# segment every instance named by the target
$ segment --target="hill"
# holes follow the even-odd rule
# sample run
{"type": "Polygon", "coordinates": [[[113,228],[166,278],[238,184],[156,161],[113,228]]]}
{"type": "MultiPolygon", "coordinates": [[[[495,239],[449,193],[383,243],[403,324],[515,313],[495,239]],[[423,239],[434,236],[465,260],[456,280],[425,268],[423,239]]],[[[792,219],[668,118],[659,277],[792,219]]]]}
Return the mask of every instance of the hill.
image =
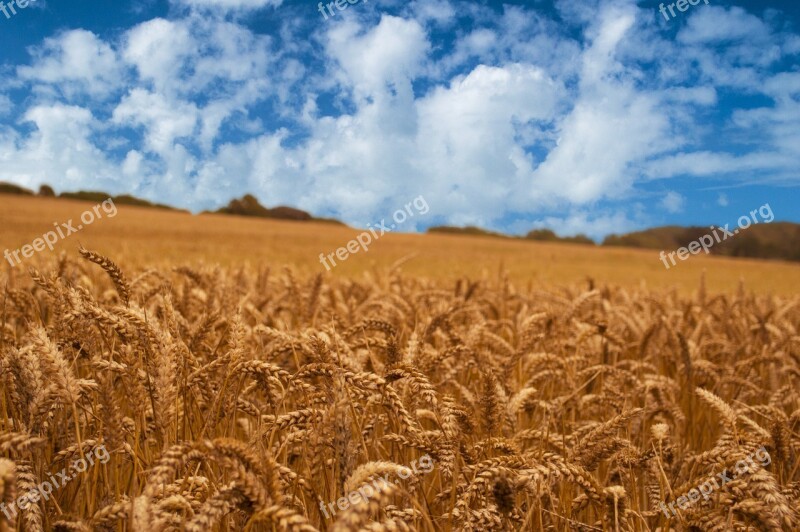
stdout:
{"type": "Polygon", "coordinates": [[[0,194],[20,195],[27,196],[33,196],[34,192],[30,190],[20,186],[10,183],[0,182],[0,194]]]}
{"type": "MultiPolygon", "coordinates": [[[[774,222],[754,225],[725,240],[715,244],[710,250],[713,255],[794,261],[800,261],[800,224],[785,222],[774,222]]],[[[670,251],[686,246],[712,231],[707,227],[690,227],[666,226],[620,235],[611,235],[604,240],[603,246],[618,246],[670,251]]]]}
{"type": "Polygon", "coordinates": [[[314,219],[308,212],[295,208],[284,206],[280,206],[273,208],[267,208],[261,205],[257,199],[252,194],[246,194],[240,199],[233,199],[227,206],[215,211],[217,213],[278,219],[301,221],[308,221],[314,219]]]}
{"type": "Polygon", "coordinates": [[[280,206],[269,208],[262,206],[256,197],[250,194],[246,194],[240,199],[231,200],[227,206],[217,210],[212,213],[254,217],[283,220],[296,221],[313,221],[331,223],[345,225],[338,220],[327,218],[317,218],[305,211],[295,208],[287,206],[280,206]]]}
{"type": "Polygon", "coordinates": [[[559,242],[590,245],[595,245],[595,242],[585,235],[581,234],[569,237],[558,237],[552,230],[546,229],[538,229],[528,232],[524,239],[547,242],[559,242]]]}
{"type": "Polygon", "coordinates": [[[449,234],[475,236],[485,236],[498,238],[528,240],[543,242],[595,245],[595,242],[588,237],[581,234],[568,237],[560,237],[549,229],[536,229],[529,232],[523,237],[514,236],[488,230],[474,226],[459,227],[447,226],[435,226],[428,229],[429,233],[449,234]]]}
{"type": "Polygon", "coordinates": [[[58,197],[62,198],[85,201],[90,201],[100,203],[108,199],[112,199],[115,205],[128,205],[176,211],[189,212],[168,205],[155,203],[127,194],[113,196],[107,193],[99,191],[79,191],[75,192],[67,192],[61,193],[58,197]]]}
{"type": "MultiPolygon", "coordinates": [[[[367,252],[354,254],[327,274],[318,257],[336,250],[361,235],[363,230],[315,221],[299,222],[222,214],[192,215],[180,212],[123,205],[115,217],[99,220],[67,239],[58,242],[53,252],[46,249],[35,256],[54,258],[63,252],[75,259],[79,244],[109,256],[125,254],[126,264],[136,269],[192,263],[207,264],[211,257],[215,263],[238,267],[245,263],[278,271],[283,265],[291,264],[305,274],[342,276],[355,280],[378,275],[388,282],[381,272],[399,268],[407,274],[448,281],[454,287],[466,277],[488,280],[507,276],[513,282],[542,286],[548,283],[588,285],[588,277],[598,286],[609,283],[637,290],[645,284],[650,288],[665,289],[675,287],[682,293],[694,293],[705,270],[708,290],[735,293],[741,278],[746,289],[787,293],[800,293],[800,269],[795,264],[699,255],[681,263],[679,267],[666,270],[654,250],[611,247],[574,245],[506,238],[490,238],[465,235],[387,233],[372,243],[367,252]]],[[[53,223],[77,219],[87,207],[86,203],[67,199],[0,195],[0,251],[19,249],[53,228],[53,223]]],[[[26,269],[18,266],[15,274],[22,275],[26,269]]],[[[6,260],[1,268],[11,268],[6,260]]]]}
{"type": "MultiPolygon", "coordinates": [[[[720,256],[794,261],[800,261],[800,224],[785,222],[774,222],[753,225],[735,236],[714,245],[711,249],[711,254],[720,256]]],[[[683,247],[709,233],[710,229],[706,227],[663,226],[625,234],[607,236],[601,244],[605,247],[621,247],[672,251],[683,247]]],[[[343,222],[328,218],[317,218],[303,210],[287,206],[265,207],[250,193],[241,198],[231,200],[227,206],[206,214],[220,214],[300,222],[321,222],[344,226],[343,222]]],[[[561,237],[549,229],[535,229],[528,232],[524,237],[508,235],[474,226],[459,227],[447,226],[432,226],[426,231],[430,234],[490,237],[499,239],[588,245],[593,247],[595,242],[583,234],[561,237]]],[[[154,203],[127,194],[115,196],[99,191],[62,192],[57,198],[101,203],[111,197],[116,204],[182,212],[189,212],[167,205],[154,203]]],[[[23,196],[53,197],[52,189],[46,185],[41,186],[39,194],[15,184],[0,182],[0,194],[23,196]]]]}
{"type": "MultiPolygon", "coordinates": [[[[66,191],[56,196],[51,187],[47,185],[42,185],[38,194],[23,187],[10,183],[0,182],[0,194],[47,197],[54,197],[65,199],[100,203],[111,198],[116,205],[126,205],[182,212],[188,211],[164,204],[154,203],[128,194],[114,195],[101,191],[66,191]]],[[[231,200],[228,205],[213,212],[217,213],[297,221],[316,221],[344,225],[340,221],[329,218],[317,218],[302,210],[287,206],[279,206],[272,208],[264,208],[253,195],[248,194],[239,199],[231,200]]]]}
{"type": "Polygon", "coordinates": [[[433,226],[427,229],[427,233],[451,234],[460,235],[479,236],[483,236],[505,238],[514,238],[503,234],[502,233],[494,232],[473,226],[460,227],[446,226],[433,226]]]}
{"type": "MultiPolygon", "coordinates": [[[[720,256],[775,260],[800,261],[800,224],[785,222],[773,222],[754,225],[725,240],[715,244],[709,253],[720,256]]],[[[621,247],[673,251],[686,246],[690,243],[711,232],[708,227],[694,226],[687,227],[677,226],[664,226],[618,235],[613,233],[604,239],[601,246],[610,247],[621,247]]],[[[579,244],[595,246],[595,242],[587,236],[580,234],[574,236],[560,237],[551,229],[536,229],[529,232],[523,237],[507,235],[472,226],[462,227],[438,226],[427,229],[429,233],[449,234],[468,236],[483,236],[543,242],[579,244]]]]}

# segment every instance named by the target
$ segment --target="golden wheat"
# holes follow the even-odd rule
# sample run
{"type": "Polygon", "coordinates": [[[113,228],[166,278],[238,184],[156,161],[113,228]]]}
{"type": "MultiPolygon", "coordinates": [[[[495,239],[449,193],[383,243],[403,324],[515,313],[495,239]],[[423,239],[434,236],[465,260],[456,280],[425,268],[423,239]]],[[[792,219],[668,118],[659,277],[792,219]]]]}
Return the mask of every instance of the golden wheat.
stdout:
{"type": "Polygon", "coordinates": [[[800,519],[800,298],[739,293],[732,297],[707,293],[702,283],[695,298],[602,286],[523,290],[504,278],[460,281],[453,287],[401,274],[399,266],[354,281],[318,275],[303,281],[295,272],[182,266],[170,270],[146,269],[127,277],[116,261],[82,248],[79,255],[104,271],[69,256],[31,270],[30,277],[6,276],[0,335],[0,504],[0,530],[344,530],[549,530],[797,530],[800,519]],[[723,471],[732,471],[761,448],[771,462],[742,474],[691,505],[676,504],[682,496],[723,471]],[[71,479],[21,508],[19,500],[63,471],[71,471],[71,479]],[[109,458],[78,472],[69,468],[104,448],[109,458]],[[432,469],[418,469],[425,455],[432,461],[432,469]]]}

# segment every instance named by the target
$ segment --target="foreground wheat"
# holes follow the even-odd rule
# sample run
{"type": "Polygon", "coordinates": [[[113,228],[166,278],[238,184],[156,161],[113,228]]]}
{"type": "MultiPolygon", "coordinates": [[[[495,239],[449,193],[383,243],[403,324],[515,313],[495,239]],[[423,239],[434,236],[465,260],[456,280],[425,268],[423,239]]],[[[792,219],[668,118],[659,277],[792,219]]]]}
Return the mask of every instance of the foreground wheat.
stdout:
{"type": "Polygon", "coordinates": [[[392,272],[361,282],[315,278],[300,283],[290,271],[149,270],[128,278],[114,261],[84,249],[81,256],[5,278],[0,335],[0,453],[0,530],[636,530],[795,530],[799,525],[800,299],[747,295],[708,297],[702,288],[693,300],[642,291],[560,289],[520,292],[502,278],[442,287],[392,272]],[[710,476],[729,468],[763,445],[772,463],[735,480],[673,516],[659,510],[710,476]],[[111,459],[88,468],[47,497],[9,510],[20,497],[102,445],[111,459]],[[348,493],[374,486],[367,502],[347,504],[348,493]],[[407,467],[427,454],[434,469],[410,474],[407,467]]]}

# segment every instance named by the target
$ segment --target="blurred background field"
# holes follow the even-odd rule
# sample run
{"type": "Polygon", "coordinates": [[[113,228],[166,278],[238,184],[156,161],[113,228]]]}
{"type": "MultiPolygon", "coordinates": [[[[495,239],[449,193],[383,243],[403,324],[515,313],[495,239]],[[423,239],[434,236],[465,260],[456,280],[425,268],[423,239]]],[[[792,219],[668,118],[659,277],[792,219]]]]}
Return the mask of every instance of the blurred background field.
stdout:
{"type": "MultiPolygon", "coordinates": [[[[707,289],[714,292],[734,292],[743,279],[747,289],[770,293],[800,293],[800,265],[787,262],[695,256],[668,270],[664,268],[657,251],[498,239],[489,237],[436,234],[408,234],[394,233],[385,235],[371,244],[368,251],[353,254],[330,273],[336,276],[360,276],[369,271],[385,269],[401,260],[404,272],[436,279],[481,278],[504,271],[514,283],[525,285],[586,283],[589,277],[599,284],[630,286],[644,285],[658,289],[676,289],[683,294],[695,291],[705,270],[707,289]]],[[[118,214],[112,218],[104,217],[57,243],[55,251],[44,250],[13,269],[5,259],[3,268],[22,275],[26,264],[33,265],[42,258],[54,257],[63,251],[76,256],[79,244],[110,257],[127,269],[189,264],[294,266],[301,274],[314,274],[326,271],[319,259],[320,253],[330,254],[359,234],[361,230],[326,223],[277,221],[216,214],[197,215],[130,206],[118,206],[118,214]]],[[[52,229],[54,223],[72,219],[76,228],[81,214],[95,203],[49,198],[0,195],[0,250],[19,248],[52,229]]]]}

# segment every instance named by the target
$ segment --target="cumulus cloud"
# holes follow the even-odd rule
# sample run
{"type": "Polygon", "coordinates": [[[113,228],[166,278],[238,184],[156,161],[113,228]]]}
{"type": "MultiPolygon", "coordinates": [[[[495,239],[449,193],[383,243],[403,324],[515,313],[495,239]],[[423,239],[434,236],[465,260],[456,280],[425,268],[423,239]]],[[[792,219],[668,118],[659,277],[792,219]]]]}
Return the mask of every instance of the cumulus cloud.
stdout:
{"type": "Polygon", "coordinates": [[[637,90],[632,83],[619,80],[625,69],[617,60],[615,53],[618,44],[635,23],[633,9],[621,10],[614,8],[603,12],[597,26],[589,30],[594,36],[591,46],[584,52],[580,92],[571,111],[560,119],[557,145],[549,152],[545,161],[535,170],[531,196],[539,202],[562,200],[575,204],[583,204],[605,198],[618,196],[626,192],[636,178],[636,166],[652,156],[663,152],[669,145],[663,140],[670,135],[670,122],[657,98],[637,90]]]}
{"type": "Polygon", "coordinates": [[[32,130],[27,136],[15,135],[0,139],[0,175],[5,180],[16,182],[32,188],[40,183],[50,181],[54,175],[59,177],[57,185],[62,188],[73,189],[82,188],[88,183],[99,185],[108,185],[110,189],[118,189],[113,179],[114,167],[103,152],[94,145],[91,138],[93,129],[98,125],[89,109],[71,105],[55,104],[34,106],[28,109],[21,119],[22,123],[30,126],[32,130]]]}
{"type": "Polygon", "coordinates": [[[500,215],[508,205],[524,201],[535,161],[518,142],[519,125],[537,120],[546,121],[552,118],[563,88],[539,69],[528,65],[513,64],[502,68],[479,66],[466,77],[455,79],[448,88],[439,88],[419,103],[420,125],[418,149],[424,164],[425,182],[438,185],[437,192],[446,198],[455,223],[485,223],[500,215]],[[484,207],[479,211],[472,207],[479,203],[484,207]]]}
{"type": "Polygon", "coordinates": [[[669,191],[664,196],[661,201],[661,206],[666,210],[671,213],[677,213],[682,211],[684,207],[685,202],[685,198],[680,194],[674,191],[669,191]]]}
{"type": "Polygon", "coordinates": [[[125,79],[125,70],[121,65],[116,52],[110,45],[91,32],[83,30],[71,30],[45,40],[43,44],[31,49],[32,59],[31,65],[24,65],[17,68],[17,74],[21,80],[31,83],[55,88],[68,99],[81,94],[87,94],[95,98],[106,97],[123,86],[125,79]]]}
{"type": "Polygon", "coordinates": [[[677,37],[680,42],[688,44],[711,44],[729,41],[740,41],[746,39],[750,41],[767,41],[771,31],[763,20],[739,7],[705,6],[701,9],[693,10],[688,19],[687,25],[681,29],[677,37]]]}
{"type": "Polygon", "coordinates": [[[377,26],[364,34],[360,34],[360,26],[353,22],[344,23],[329,32],[325,51],[342,67],[342,74],[339,79],[345,84],[350,84],[358,96],[365,97],[384,92],[389,84],[396,90],[410,89],[410,80],[414,78],[429,47],[425,31],[416,21],[390,16],[383,16],[377,26]]]}
{"type": "Polygon", "coordinates": [[[156,153],[164,154],[168,152],[178,138],[191,136],[194,132],[198,119],[198,108],[192,103],[183,102],[177,105],[175,101],[169,101],[161,94],[150,92],[144,89],[135,89],[126,95],[113,112],[112,120],[114,123],[134,126],[143,126],[145,131],[144,138],[146,147],[156,153]]]}
{"type": "Polygon", "coordinates": [[[415,0],[410,3],[410,7],[415,19],[422,23],[433,22],[442,25],[447,25],[453,22],[457,13],[455,8],[452,3],[447,0],[415,0]]]}
{"type": "Polygon", "coordinates": [[[193,39],[188,25],[184,22],[175,22],[159,18],[141,24],[133,28],[127,33],[123,55],[126,61],[135,67],[141,79],[151,83],[159,91],[171,92],[178,91],[183,87],[182,81],[187,58],[193,55],[199,44],[193,39]]]}

